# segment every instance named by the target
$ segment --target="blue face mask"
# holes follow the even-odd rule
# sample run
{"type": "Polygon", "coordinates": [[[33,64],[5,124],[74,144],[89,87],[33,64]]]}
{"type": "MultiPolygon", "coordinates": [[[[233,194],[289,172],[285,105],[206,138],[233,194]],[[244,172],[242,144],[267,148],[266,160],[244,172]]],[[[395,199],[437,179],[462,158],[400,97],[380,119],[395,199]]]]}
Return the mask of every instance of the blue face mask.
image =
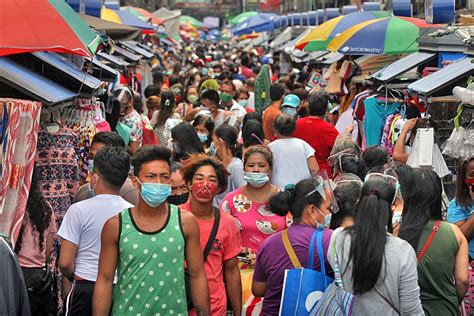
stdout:
{"type": "Polygon", "coordinates": [[[167,184],[155,183],[142,183],[136,179],[141,185],[141,190],[140,194],[144,201],[151,207],[157,207],[164,203],[171,194],[171,186],[167,184]]]}
{"type": "Polygon", "coordinates": [[[238,102],[241,106],[246,107],[248,106],[248,100],[239,100],[238,102]]]}
{"type": "Polygon", "coordinates": [[[94,176],[92,176],[88,184],[88,188],[90,193],[91,198],[92,197],[96,196],[96,194],[94,190],[95,190],[95,185],[98,183],[96,182],[97,183],[93,186],[91,185],[92,179],[94,176]]]}
{"type": "Polygon", "coordinates": [[[91,159],[89,161],[88,168],[89,174],[92,174],[94,161],[95,160],[91,159]]]}
{"type": "Polygon", "coordinates": [[[199,133],[197,133],[198,136],[201,142],[203,143],[207,142],[208,138],[208,135],[199,133]]]}
{"type": "Polygon", "coordinates": [[[244,180],[251,186],[255,188],[259,188],[261,187],[270,181],[267,173],[259,173],[245,172],[244,175],[244,180]]]}
{"type": "Polygon", "coordinates": [[[209,152],[211,156],[215,156],[216,154],[216,149],[214,143],[211,142],[209,149],[209,152]]]}
{"type": "MultiPolygon", "coordinates": [[[[324,215],[319,209],[319,208],[317,209],[320,214],[324,217],[324,226],[325,228],[329,228],[331,221],[332,217],[332,213],[327,214],[329,215],[324,215]]],[[[318,224],[318,228],[323,225],[319,223],[318,224]]]]}

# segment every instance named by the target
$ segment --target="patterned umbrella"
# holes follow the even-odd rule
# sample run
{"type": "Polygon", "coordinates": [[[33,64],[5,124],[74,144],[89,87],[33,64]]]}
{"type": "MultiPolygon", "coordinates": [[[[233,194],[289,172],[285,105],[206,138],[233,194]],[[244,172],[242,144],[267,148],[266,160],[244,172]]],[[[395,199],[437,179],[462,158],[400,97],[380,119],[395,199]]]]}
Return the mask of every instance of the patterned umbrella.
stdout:
{"type": "Polygon", "coordinates": [[[348,29],[332,40],[327,47],[330,50],[349,55],[377,55],[381,54],[392,55],[416,52],[418,48],[417,40],[420,35],[420,30],[430,28],[439,28],[440,25],[427,23],[423,20],[414,18],[400,17],[390,17],[366,21],[359,24],[348,29]]]}
{"type": "Polygon", "coordinates": [[[0,28],[1,32],[0,41],[0,56],[27,52],[42,51],[50,51],[73,54],[92,57],[97,50],[102,41],[99,35],[92,30],[68,4],[63,0],[16,0],[12,1],[8,0],[0,1],[0,28]]]}
{"type": "Polygon", "coordinates": [[[335,37],[349,28],[360,23],[378,18],[388,17],[390,13],[383,11],[364,11],[360,12],[356,12],[346,15],[334,18],[318,26],[303,38],[296,43],[295,48],[309,52],[314,51],[321,51],[326,50],[328,43],[335,37]]]}
{"type": "Polygon", "coordinates": [[[154,33],[154,27],[150,24],[146,22],[132,14],[125,11],[111,9],[103,7],[101,10],[101,18],[108,21],[130,26],[138,28],[142,30],[146,33],[154,33]]]}

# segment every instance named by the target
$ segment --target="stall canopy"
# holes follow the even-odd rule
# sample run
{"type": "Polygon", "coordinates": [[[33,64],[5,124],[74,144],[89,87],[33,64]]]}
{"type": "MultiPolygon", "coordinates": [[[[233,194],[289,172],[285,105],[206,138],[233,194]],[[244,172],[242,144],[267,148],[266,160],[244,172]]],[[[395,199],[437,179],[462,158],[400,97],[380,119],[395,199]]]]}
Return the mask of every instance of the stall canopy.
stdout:
{"type": "Polygon", "coordinates": [[[160,8],[160,9],[154,12],[153,13],[154,16],[164,21],[164,25],[166,29],[167,33],[170,37],[175,38],[179,37],[179,29],[180,23],[179,18],[181,15],[181,11],[171,11],[165,8],[160,8]]]}
{"type": "Polygon", "coordinates": [[[115,82],[120,73],[99,60],[95,55],[92,59],[86,57],[86,61],[90,64],[86,64],[85,67],[88,71],[92,75],[102,81],[113,82],[115,82]]]}
{"type": "Polygon", "coordinates": [[[117,68],[130,66],[129,65],[129,63],[120,58],[117,57],[112,55],[100,52],[96,54],[105,62],[111,64],[113,68],[117,68]]]}
{"type": "Polygon", "coordinates": [[[275,48],[291,40],[292,38],[292,27],[287,27],[285,30],[275,37],[275,39],[269,44],[270,48],[275,48]]]}
{"type": "Polygon", "coordinates": [[[96,30],[105,32],[110,38],[116,41],[124,40],[128,40],[136,38],[140,34],[140,30],[134,27],[112,22],[92,16],[83,14],[80,14],[81,17],[88,25],[96,30]]]}
{"type": "Polygon", "coordinates": [[[42,68],[42,74],[56,82],[74,91],[78,92],[80,91],[92,94],[97,89],[101,86],[102,82],[93,76],[83,71],[70,61],[63,57],[55,53],[40,52],[37,52],[30,54],[45,64],[42,68]]]}
{"type": "Polygon", "coordinates": [[[129,50],[133,53],[136,53],[143,56],[148,59],[153,58],[154,56],[154,54],[140,47],[134,43],[132,42],[127,42],[123,41],[125,42],[120,42],[119,45],[129,50]]]}
{"type": "Polygon", "coordinates": [[[344,55],[340,53],[336,52],[331,52],[326,54],[314,60],[315,63],[326,64],[328,65],[333,63],[341,59],[344,55]]]}
{"type": "Polygon", "coordinates": [[[456,85],[465,86],[468,76],[474,74],[474,64],[471,58],[464,58],[449,65],[444,68],[429,75],[409,85],[408,89],[425,96],[429,96],[433,95],[440,96],[452,94],[452,88],[456,85]]]}
{"type": "Polygon", "coordinates": [[[396,61],[388,66],[371,75],[373,79],[384,82],[387,82],[412,69],[423,63],[436,58],[436,53],[416,52],[396,61]]]}
{"type": "Polygon", "coordinates": [[[142,57],[136,54],[132,53],[125,49],[117,46],[116,48],[115,46],[115,50],[114,54],[117,54],[124,57],[127,62],[130,62],[135,63],[139,62],[142,57]]]}
{"type": "Polygon", "coordinates": [[[77,93],[73,92],[54,82],[39,74],[34,72],[6,57],[0,57],[0,96],[5,97],[12,97],[25,98],[24,95],[36,101],[40,101],[46,105],[52,105],[68,101],[76,97],[77,93]]]}

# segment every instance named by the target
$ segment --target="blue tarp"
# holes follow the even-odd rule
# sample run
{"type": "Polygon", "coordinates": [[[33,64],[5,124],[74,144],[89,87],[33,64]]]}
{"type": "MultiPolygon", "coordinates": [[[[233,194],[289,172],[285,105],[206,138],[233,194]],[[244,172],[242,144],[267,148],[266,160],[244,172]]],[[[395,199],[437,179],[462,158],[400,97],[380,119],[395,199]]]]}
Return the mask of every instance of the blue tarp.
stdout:
{"type": "Polygon", "coordinates": [[[443,67],[445,62],[451,62],[456,61],[465,57],[467,56],[462,53],[457,53],[443,52],[438,54],[438,67],[442,68],[443,67]]]}
{"type": "Polygon", "coordinates": [[[121,19],[123,24],[134,27],[144,30],[154,30],[154,27],[150,24],[144,21],[130,13],[120,10],[113,10],[120,18],[121,19]]]}
{"type": "Polygon", "coordinates": [[[278,15],[271,13],[259,13],[258,15],[251,17],[247,19],[243,22],[239,24],[232,29],[232,33],[235,35],[249,34],[253,32],[259,32],[272,31],[274,28],[273,19],[278,17],[278,15]]]}
{"type": "Polygon", "coordinates": [[[6,57],[0,57],[0,81],[13,88],[30,97],[34,100],[40,101],[47,105],[51,105],[64,102],[76,97],[77,93],[71,91],[43,76],[30,70],[6,57]]]}

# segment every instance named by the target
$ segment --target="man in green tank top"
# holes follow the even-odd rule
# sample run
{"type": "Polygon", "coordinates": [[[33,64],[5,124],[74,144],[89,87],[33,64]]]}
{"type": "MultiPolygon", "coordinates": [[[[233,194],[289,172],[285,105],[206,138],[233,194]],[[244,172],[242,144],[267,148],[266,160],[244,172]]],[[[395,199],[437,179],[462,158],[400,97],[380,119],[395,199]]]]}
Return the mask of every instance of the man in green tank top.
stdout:
{"type": "Polygon", "coordinates": [[[132,180],[135,187],[140,190],[140,199],[138,205],[112,218],[105,224],[102,234],[102,245],[99,264],[99,272],[93,298],[93,315],[137,315],[188,315],[185,290],[184,267],[185,260],[188,272],[192,299],[197,315],[209,315],[210,298],[203,262],[203,256],[200,245],[199,226],[193,214],[189,212],[182,212],[175,206],[165,202],[171,191],[170,182],[170,150],[161,146],[141,147],[132,158],[135,176],[132,180]],[[117,282],[114,287],[115,270],[117,270],[117,282]]]}

